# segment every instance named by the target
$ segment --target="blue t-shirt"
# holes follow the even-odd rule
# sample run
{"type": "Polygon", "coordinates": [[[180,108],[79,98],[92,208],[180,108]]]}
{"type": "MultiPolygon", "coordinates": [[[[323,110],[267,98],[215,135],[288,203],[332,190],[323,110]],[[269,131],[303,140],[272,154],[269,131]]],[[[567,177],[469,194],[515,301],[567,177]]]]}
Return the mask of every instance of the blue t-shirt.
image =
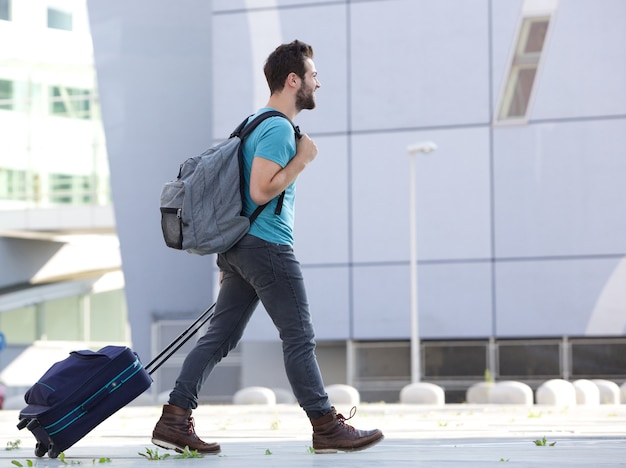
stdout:
{"type": "MultiPolygon", "coordinates": [[[[246,216],[250,216],[258,206],[251,198],[249,188],[251,167],[254,157],[261,157],[274,162],[284,168],[287,164],[296,154],[296,144],[293,127],[289,121],[282,117],[276,116],[267,119],[260,123],[257,127],[246,139],[243,146],[245,187],[244,194],[243,211],[246,216]]],[[[248,233],[267,241],[278,244],[293,245],[293,231],[295,211],[295,182],[286,188],[281,214],[276,216],[275,211],[278,197],[271,200],[252,224],[248,233]]],[[[262,108],[255,115],[271,110],[271,108],[262,108]]]]}

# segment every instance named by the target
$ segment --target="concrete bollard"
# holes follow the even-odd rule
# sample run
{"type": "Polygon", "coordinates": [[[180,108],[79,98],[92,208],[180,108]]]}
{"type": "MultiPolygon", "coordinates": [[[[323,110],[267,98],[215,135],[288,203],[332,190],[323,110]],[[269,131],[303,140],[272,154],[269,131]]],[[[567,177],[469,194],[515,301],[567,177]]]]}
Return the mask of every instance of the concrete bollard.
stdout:
{"type": "Polygon", "coordinates": [[[572,383],[575,389],[576,393],[576,401],[578,405],[594,406],[598,406],[600,403],[600,392],[598,386],[590,380],[586,379],[579,379],[572,383]]]}
{"type": "Polygon", "coordinates": [[[620,397],[621,403],[622,404],[626,404],[626,382],[624,382],[620,387],[621,395],[621,399],[620,397]]]}
{"type": "Polygon", "coordinates": [[[253,387],[248,387],[237,391],[233,397],[233,404],[238,405],[251,405],[255,404],[262,405],[269,405],[271,406],[276,404],[276,395],[270,388],[255,386],[253,387]]]}
{"type": "Polygon", "coordinates": [[[466,394],[466,402],[469,404],[485,404],[489,403],[489,395],[494,385],[494,382],[479,382],[472,385],[467,389],[466,394]]]}
{"type": "Polygon", "coordinates": [[[343,405],[354,406],[360,404],[360,394],[357,389],[351,386],[342,384],[334,384],[326,387],[326,390],[332,405],[343,405]]]}
{"type": "Polygon", "coordinates": [[[539,386],[535,394],[536,404],[551,405],[563,407],[576,406],[577,402],[576,393],[576,389],[571,382],[561,379],[552,379],[545,382],[539,386]]]}
{"type": "Polygon", "coordinates": [[[430,383],[425,383],[420,382],[416,383],[413,383],[403,387],[400,393],[400,403],[405,404],[420,404],[442,406],[445,404],[445,393],[443,389],[437,385],[430,383]]]}
{"type": "Polygon", "coordinates": [[[607,404],[609,405],[620,404],[620,390],[617,384],[611,381],[602,379],[592,379],[591,381],[598,386],[600,394],[600,404],[607,404]]]}
{"type": "Polygon", "coordinates": [[[495,384],[489,395],[489,403],[496,404],[509,404],[531,406],[533,405],[533,394],[532,390],[528,385],[521,382],[513,381],[502,381],[495,384]]]}
{"type": "Polygon", "coordinates": [[[276,404],[292,404],[296,402],[295,396],[293,394],[290,390],[282,388],[273,388],[272,390],[276,397],[276,404]]]}

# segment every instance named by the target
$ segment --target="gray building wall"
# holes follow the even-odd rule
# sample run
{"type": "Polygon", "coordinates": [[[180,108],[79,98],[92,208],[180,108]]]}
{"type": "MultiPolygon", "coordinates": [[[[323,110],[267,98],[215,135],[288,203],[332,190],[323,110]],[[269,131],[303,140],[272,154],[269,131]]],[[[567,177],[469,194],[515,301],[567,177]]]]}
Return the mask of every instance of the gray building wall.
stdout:
{"type": "Polygon", "coordinates": [[[112,193],[125,277],[128,309],[134,347],[141,357],[152,355],[151,336],[154,317],[194,316],[212,300],[213,281],[208,259],[196,257],[165,248],[160,229],[159,198],[162,183],[176,177],[179,162],[206,149],[211,141],[212,104],[211,87],[211,3],[200,0],[179,2],[173,10],[168,2],[134,1],[88,2],[103,120],[110,166],[112,193]]]}
{"type": "MultiPolygon", "coordinates": [[[[161,183],[172,178],[181,159],[228,135],[237,122],[266,102],[262,62],[277,44],[298,38],[314,45],[320,82],[317,110],[302,112],[296,123],[318,143],[319,156],[299,178],[295,249],[303,267],[319,342],[409,340],[409,186],[407,145],[433,139],[440,149],[417,158],[417,187],[420,335],[422,339],[468,339],[579,336],[623,336],[626,331],[625,252],[626,144],[626,4],[619,0],[561,0],[551,23],[526,124],[500,125],[492,121],[508,73],[523,1],[297,1],[257,2],[187,0],[172,10],[166,1],[89,2],[120,240],[135,347],[145,352],[148,346],[146,331],[154,314],[197,311],[212,300],[213,258],[196,258],[164,248],[160,235],[157,203],[161,183]]],[[[275,350],[277,333],[260,307],[246,331],[243,344],[265,342],[275,350]]]]}

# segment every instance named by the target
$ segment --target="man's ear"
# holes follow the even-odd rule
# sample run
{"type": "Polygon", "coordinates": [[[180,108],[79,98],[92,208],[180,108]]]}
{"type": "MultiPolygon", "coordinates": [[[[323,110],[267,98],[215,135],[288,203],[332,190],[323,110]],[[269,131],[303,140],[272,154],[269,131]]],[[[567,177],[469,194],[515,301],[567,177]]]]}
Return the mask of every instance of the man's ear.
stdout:
{"type": "Polygon", "coordinates": [[[297,74],[294,72],[293,72],[289,74],[286,81],[286,84],[291,87],[297,87],[299,78],[297,74]]]}

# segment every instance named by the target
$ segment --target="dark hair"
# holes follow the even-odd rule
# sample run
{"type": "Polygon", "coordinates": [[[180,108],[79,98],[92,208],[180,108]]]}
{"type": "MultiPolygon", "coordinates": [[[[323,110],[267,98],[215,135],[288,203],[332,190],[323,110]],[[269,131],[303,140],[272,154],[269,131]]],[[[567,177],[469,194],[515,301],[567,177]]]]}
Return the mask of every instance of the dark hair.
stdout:
{"type": "Polygon", "coordinates": [[[303,79],[305,74],[305,62],[307,58],[313,59],[313,47],[299,40],[294,40],[293,42],[280,45],[271,53],[267,59],[264,67],[264,71],[271,94],[283,89],[287,76],[293,72],[303,79]]]}

